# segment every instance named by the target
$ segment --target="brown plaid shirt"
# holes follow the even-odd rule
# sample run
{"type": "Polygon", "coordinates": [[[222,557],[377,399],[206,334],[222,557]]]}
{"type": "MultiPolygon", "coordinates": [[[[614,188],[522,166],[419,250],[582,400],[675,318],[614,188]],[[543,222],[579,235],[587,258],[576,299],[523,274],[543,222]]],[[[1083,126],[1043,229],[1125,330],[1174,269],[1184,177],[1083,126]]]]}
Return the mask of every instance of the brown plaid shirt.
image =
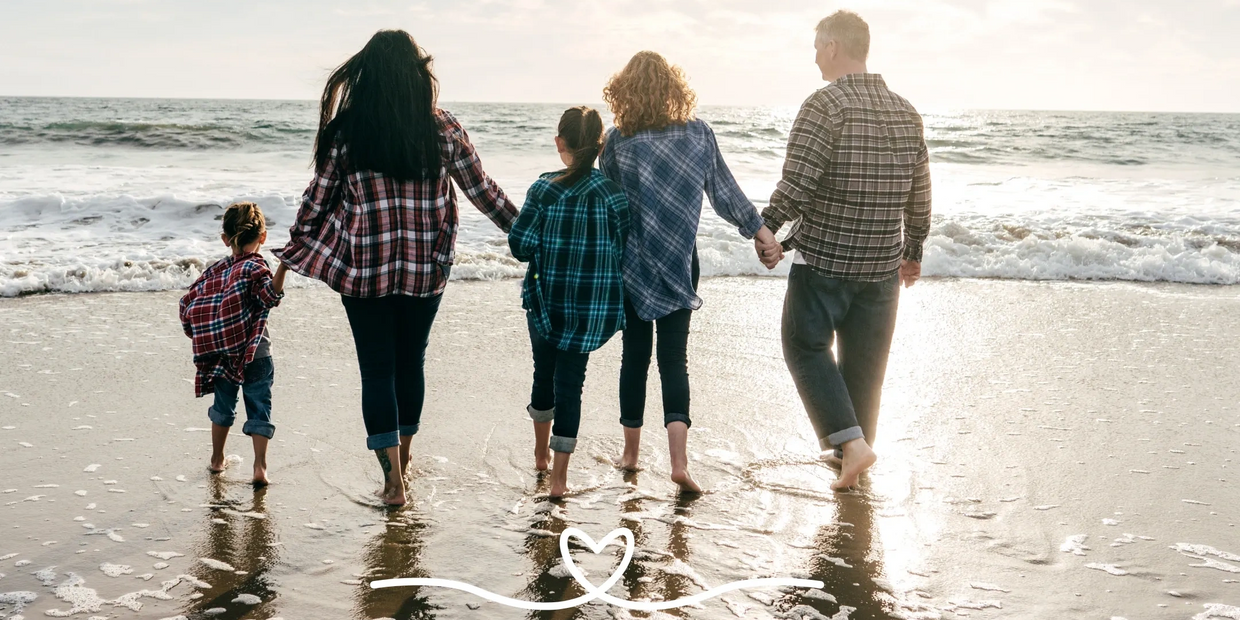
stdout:
{"type": "Polygon", "coordinates": [[[902,259],[921,262],[923,243],[929,232],[931,209],[931,183],[922,119],[910,103],[889,90],[879,74],[848,74],[813,94],[800,108],[791,130],[782,178],[762,214],[769,229],[776,232],[786,222],[797,220],[784,245],[799,250],[810,266],[825,277],[858,281],[881,281],[897,273],[902,259]]]}

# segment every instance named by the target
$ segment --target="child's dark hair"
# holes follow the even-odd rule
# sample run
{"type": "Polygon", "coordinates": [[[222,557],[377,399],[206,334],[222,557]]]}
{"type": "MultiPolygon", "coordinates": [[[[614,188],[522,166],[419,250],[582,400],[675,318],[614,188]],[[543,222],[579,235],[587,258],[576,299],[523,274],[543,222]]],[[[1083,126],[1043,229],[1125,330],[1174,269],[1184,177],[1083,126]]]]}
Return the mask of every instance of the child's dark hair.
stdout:
{"type": "Polygon", "coordinates": [[[265,217],[258,205],[252,202],[238,202],[227,207],[223,219],[223,232],[228,237],[230,245],[237,250],[257,241],[266,229],[266,222],[265,217]]]}
{"type": "Polygon", "coordinates": [[[572,154],[573,162],[562,175],[554,179],[554,182],[571,187],[590,173],[602,147],[603,125],[599,112],[586,106],[578,106],[565,111],[561,118],[558,128],[558,136],[564,140],[567,148],[572,154]]]}

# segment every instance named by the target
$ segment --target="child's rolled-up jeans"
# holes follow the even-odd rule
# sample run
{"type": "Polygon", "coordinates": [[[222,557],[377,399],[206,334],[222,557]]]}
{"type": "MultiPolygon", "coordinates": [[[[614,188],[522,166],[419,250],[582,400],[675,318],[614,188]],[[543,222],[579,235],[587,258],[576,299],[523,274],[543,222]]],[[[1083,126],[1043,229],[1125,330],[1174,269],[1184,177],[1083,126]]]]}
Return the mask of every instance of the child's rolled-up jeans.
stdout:
{"type": "Polygon", "coordinates": [[[271,420],[271,388],[274,377],[274,367],[271,357],[257,358],[247,364],[244,373],[244,385],[238,386],[222,378],[216,381],[214,387],[214,401],[207,414],[213,424],[224,427],[231,427],[234,422],[239,387],[244,397],[247,420],[243,427],[243,433],[247,435],[259,435],[270,439],[274,436],[275,427],[271,420]]]}

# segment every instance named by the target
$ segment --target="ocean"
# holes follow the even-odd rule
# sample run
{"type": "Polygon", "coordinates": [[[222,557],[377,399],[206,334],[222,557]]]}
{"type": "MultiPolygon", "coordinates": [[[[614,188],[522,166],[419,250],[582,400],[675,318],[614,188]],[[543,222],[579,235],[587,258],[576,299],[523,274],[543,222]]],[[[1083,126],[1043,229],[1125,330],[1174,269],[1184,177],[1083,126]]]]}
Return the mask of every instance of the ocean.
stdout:
{"type": "MultiPolygon", "coordinates": [[[[925,276],[1038,280],[1126,280],[1225,285],[1240,283],[1240,115],[1001,111],[924,112],[934,185],[934,218],[922,268],[925,276]]],[[[282,245],[311,175],[310,156],[317,118],[315,101],[280,101],[38,98],[0,98],[0,297],[45,292],[148,291],[184,288],[211,262],[226,252],[218,240],[220,207],[241,199],[259,202],[272,223],[268,249],[282,245]]],[[[444,103],[469,132],[488,173],[518,202],[539,173],[560,168],[552,141],[563,104],[444,103]]],[[[703,106],[698,115],[712,124],[732,172],[760,209],[778,181],[786,138],[797,108],[703,106]]],[[[509,255],[504,235],[464,200],[454,279],[497,279],[521,276],[524,267],[509,255]]],[[[705,205],[698,243],[705,275],[786,275],[789,261],[771,273],[758,264],[750,245],[705,205]]]]}

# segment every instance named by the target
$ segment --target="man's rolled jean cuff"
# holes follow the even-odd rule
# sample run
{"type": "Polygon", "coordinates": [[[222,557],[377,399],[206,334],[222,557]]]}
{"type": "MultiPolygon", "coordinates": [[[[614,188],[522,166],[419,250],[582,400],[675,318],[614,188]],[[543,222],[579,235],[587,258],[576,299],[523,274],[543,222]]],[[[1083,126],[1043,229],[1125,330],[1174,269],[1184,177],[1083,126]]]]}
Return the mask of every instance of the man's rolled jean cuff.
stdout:
{"type": "Polygon", "coordinates": [[[568,453],[572,453],[575,449],[577,438],[564,437],[552,435],[549,442],[549,447],[553,452],[568,453]]]}
{"type": "Polygon", "coordinates": [[[864,434],[860,426],[854,426],[831,434],[824,438],[820,438],[820,447],[823,451],[836,449],[837,455],[842,456],[842,450],[835,448],[850,441],[863,438],[864,434]]]}
{"type": "Polygon", "coordinates": [[[665,427],[674,422],[683,422],[687,427],[691,427],[692,425],[690,418],[687,414],[679,413],[664,413],[664,423],[665,427]]]}
{"type": "Polygon", "coordinates": [[[555,407],[545,411],[536,410],[531,404],[526,408],[531,420],[535,422],[542,423],[553,421],[555,416],[555,407]]]}
{"type": "Polygon", "coordinates": [[[243,433],[248,436],[253,435],[257,435],[265,437],[270,440],[273,437],[275,429],[275,425],[269,422],[254,420],[248,420],[243,427],[243,433]]]}
{"type": "Polygon", "coordinates": [[[399,431],[392,431],[390,432],[382,433],[368,436],[366,442],[368,450],[380,450],[398,446],[399,444],[399,431]]]}
{"type": "Polygon", "coordinates": [[[398,426],[398,432],[400,436],[409,436],[416,435],[419,430],[420,424],[415,424],[413,425],[402,425],[398,426]]]}

